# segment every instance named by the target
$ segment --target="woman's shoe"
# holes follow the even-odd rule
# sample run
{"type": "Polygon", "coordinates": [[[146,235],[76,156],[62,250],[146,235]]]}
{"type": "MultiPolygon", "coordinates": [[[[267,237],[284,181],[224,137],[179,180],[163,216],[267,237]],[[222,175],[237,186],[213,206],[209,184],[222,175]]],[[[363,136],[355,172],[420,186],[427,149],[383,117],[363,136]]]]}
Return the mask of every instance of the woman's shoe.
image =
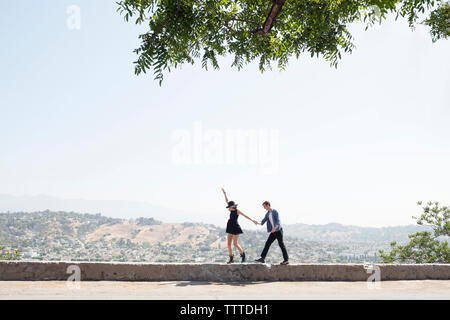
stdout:
{"type": "Polygon", "coordinates": [[[245,253],[244,251],[241,255],[241,263],[244,263],[246,259],[245,253]]]}
{"type": "Polygon", "coordinates": [[[230,259],[227,263],[228,264],[230,264],[234,262],[233,260],[234,256],[232,255],[231,254],[230,259]]]}

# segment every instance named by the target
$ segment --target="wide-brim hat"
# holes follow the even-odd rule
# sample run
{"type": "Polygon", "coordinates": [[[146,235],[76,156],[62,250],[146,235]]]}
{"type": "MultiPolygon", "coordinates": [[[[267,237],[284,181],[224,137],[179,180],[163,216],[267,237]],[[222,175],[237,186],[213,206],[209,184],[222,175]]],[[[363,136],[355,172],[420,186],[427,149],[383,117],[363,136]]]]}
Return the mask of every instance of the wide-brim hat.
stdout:
{"type": "Polygon", "coordinates": [[[229,201],[228,204],[229,205],[225,208],[235,207],[238,205],[233,201],[229,201]]]}

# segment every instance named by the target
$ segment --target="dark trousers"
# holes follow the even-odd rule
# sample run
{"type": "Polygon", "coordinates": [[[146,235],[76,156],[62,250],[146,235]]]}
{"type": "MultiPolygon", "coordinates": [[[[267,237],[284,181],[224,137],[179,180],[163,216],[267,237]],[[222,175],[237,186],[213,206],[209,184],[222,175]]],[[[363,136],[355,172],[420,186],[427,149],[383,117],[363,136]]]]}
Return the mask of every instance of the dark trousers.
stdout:
{"type": "Polygon", "coordinates": [[[286,248],[283,241],[283,230],[278,230],[280,231],[272,232],[274,233],[271,232],[265,244],[265,246],[261,254],[262,259],[263,258],[264,260],[266,256],[271,245],[274,241],[276,239],[277,239],[283,255],[284,260],[286,261],[288,260],[288,256],[286,248]]]}

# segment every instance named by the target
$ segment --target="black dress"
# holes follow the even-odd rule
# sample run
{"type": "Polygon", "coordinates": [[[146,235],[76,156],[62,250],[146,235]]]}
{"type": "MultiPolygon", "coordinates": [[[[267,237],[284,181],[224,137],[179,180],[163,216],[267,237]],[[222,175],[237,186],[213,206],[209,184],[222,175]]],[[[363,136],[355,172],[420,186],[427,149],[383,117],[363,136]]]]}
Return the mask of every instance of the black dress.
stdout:
{"type": "Polygon", "coordinates": [[[237,210],[233,210],[231,211],[230,212],[230,217],[227,224],[226,232],[230,234],[236,235],[237,234],[242,234],[243,232],[237,221],[238,217],[237,210]]]}

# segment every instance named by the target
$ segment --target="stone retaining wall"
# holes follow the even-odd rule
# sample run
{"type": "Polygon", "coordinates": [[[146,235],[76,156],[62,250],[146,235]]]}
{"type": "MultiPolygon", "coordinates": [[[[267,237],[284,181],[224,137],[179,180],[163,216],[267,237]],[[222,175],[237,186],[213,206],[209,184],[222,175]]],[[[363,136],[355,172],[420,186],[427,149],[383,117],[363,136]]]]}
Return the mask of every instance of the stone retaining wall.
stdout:
{"type": "MultiPolygon", "coordinates": [[[[375,278],[377,273],[367,269],[361,264],[301,264],[277,265],[250,263],[222,264],[188,263],[135,263],[91,262],[46,262],[24,261],[0,261],[0,281],[13,280],[19,281],[28,280],[36,281],[47,280],[67,280],[78,268],[69,266],[78,266],[80,270],[80,280],[91,281],[208,281],[218,282],[239,281],[365,281],[370,277],[375,278]]],[[[443,280],[450,280],[450,264],[376,264],[374,270],[379,269],[380,280],[424,280],[428,279],[443,280]]]]}

